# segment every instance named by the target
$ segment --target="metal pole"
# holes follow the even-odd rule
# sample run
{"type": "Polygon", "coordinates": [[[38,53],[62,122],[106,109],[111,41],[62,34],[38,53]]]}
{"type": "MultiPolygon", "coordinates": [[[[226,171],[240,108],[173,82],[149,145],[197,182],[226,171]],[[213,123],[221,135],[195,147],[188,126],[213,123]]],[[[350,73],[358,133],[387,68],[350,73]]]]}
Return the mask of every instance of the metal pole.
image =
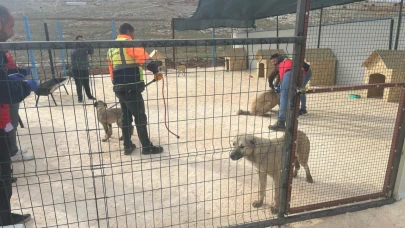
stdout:
{"type": "Polygon", "coordinates": [[[394,131],[394,135],[391,148],[391,152],[388,163],[386,174],[386,179],[383,191],[387,193],[387,197],[392,198],[395,188],[396,182],[398,174],[398,170],[400,165],[401,157],[404,145],[405,135],[405,106],[404,108],[405,100],[405,89],[403,86],[400,98],[399,105],[397,113],[397,117],[394,131]]]}
{"type": "MultiPolygon", "coordinates": [[[[212,47],[212,67],[215,67],[215,64],[216,48],[214,44],[212,47]]],[[[215,28],[213,28],[212,31],[212,39],[215,39],[215,28]]]]}
{"type": "Polygon", "coordinates": [[[395,42],[394,50],[397,50],[398,48],[399,41],[401,28],[402,16],[404,0],[401,0],[400,4],[400,8],[397,27],[396,41],[395,42]]]}
{"type": "MultiPolygon", "coordinates": [[[[246,56],[248,61],[246,61],[246,65],[247,69],[250,69],[249,61],[250,63],[249,58],[249,45],[246,45],[246,50],[247,56],[246,56]]],[[[248,28],[246,28],[246,38],[249,38],[248,28]]],[[[252,46],[253,48],[253,45],[252,46]]]]}
{"type": "Polygon", "coordinates": [[[321,36],[322,25],[323,13],[323,8],[321,8],[320,13],[319,28],[318,35],[318,39],[317,48],[320,48],[321,36]]]}
{"type": "MultiPolygon", "coordinates": [[[[292,168],[291,157],[293,157],[295,153],[298,122],[297,118],[299,105],[299,95],[297,95],[296,88],[301,84],[302,80],[300,73],[303,66],[306,45],[303,43],[295,43],[293,53],[293,64],[288,94],[288,101],[286,117],[285,142],[283,149],[282,162],[282,177],[280,181],[280,202],[278,214],[278,218],[283,218],[286,213],[289,209],[291,194],[292,172],[291,174],[292,168]]],[[[297,6],[295,36],[307,37],[308,24],[310,4],[310,0],[298,0],[297,6]]]]}
{"type": "MultiPolygon", "coordinates": [[[[276,37],[279,37],[279,18],[280,17],[276,16],[276,37]]],[[[277,43],[277,49],[279,49],[279,43],[277,43]]]]}
{"type": "Polygon", "coordinates": [[[389,50],[392,50],[393,39],[394,23],[394,19],[391,19],[390,23],[390,27],[389,40],[389,50]]]}
{"type": "MultiPolygon", "coordinates": [[[[51,49],[48,49],[48,52],[50,64],[51,69],[52,77],[55,77],[55,73],[53,60],[52,53],[51,49]]],[[[48,28],[47,23],[44,23],[45,34],[47,42],[48,41],[50,41],[48,28]]]]}
{"type": "MultiPolygon", "coordinates": [[[[175,34],[174,23],[174,19],[173,17],[171,21],[172,33],[172,39],[175,39],[175,34]]],[[[173,59],[174,69],[176,69],[176,57],[175,53],[176,51],[175,47],[173,47],[173,59]]]]}
{"type": "MultiPolygon", "coordinates": [[[[60,50],[62,62],[62,67],[64,75],[65,76],[67,75],[65,59],[64,50],[62,49],[60,50]]],[[[63,41],[63,38],[61,29],[61,25],[60,21],[57,21],[58,37],[60,41],[63,41]]]]}
{"type": "Polygon", "coordinates": [[[115,24],[115,20],[112,20],[112,37],[114,41],[117,37],[116,28],[115,24]]]}
{"type": "MultiPolygon", "coordinates": [[[[33,50],[29,50],[29,56],[32,68],[32,70],[31,68],[33,78],[38,82],[38,77],[36,65],[35,58],[33,50]]],[[[31,36],[30,29],[28,21],[28,19],[25,15],[24,17],[24,21],[26,33],[27,41],[31,41],[31,36]]]]}

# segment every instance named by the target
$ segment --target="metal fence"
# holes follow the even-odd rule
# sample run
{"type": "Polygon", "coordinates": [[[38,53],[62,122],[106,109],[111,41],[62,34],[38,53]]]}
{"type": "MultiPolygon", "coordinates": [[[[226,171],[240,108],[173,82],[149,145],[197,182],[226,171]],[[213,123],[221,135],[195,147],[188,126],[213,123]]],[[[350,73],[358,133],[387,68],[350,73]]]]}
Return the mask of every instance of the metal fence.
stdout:
{"type": "MultiPolygon", "coordinates": [[[[150,138],[154,144],[163,146],[165,150],[161,155],[145,156],[138,149],[130,156],[124,156],[122,143],[118,139],[121,135],[119,128],[113,123],[113,136],[106,142],[102,142],[104,135],[93,101],[87,100],[85,93],[83,103],[78,103],[75,82],[64,83],[68,91],[57,85],[53,96],[40,96],[37,104],[36,98],[32,95],[21,104],[20,116],[26,124],[25,129],[18,129],[19,144],[35,153],[35,160],[14,164],[14,174],[17,179],[16,187],[17,191],[13,209],[31,213],[35,219],[30,225],[37,227],[67,226],[72,227],[136,227],[199,226],[225,226],[275,218],[266,205],[258,210],[251,206],[258,192],[257,177],[252,166],[245,161],[233,162],[229,157],[234,137],[240,133],[253,133],[259,137],[269,137],[268,119],[236,115],[238,110],[248,108],[258,92],[268,91],[267,85],[262,78],[250,78],[251,71],[228,71],[221,67],[194,67],[190,65],[185,72],[175,69],[167,69],[167,73],[162,81],[149,85],[144,93],[150,138]],[[165,123],[173,133],[180,135],[179,140],[165,129],[165,123]]],[[[142,47],[162,50],[161,54],[168,55],[164,50],[174,46],[185,51],[200,48],[210,48],[213,44],[226,50],[236,45],[245,44],[302,43],[306,39],[302,37],[251,39],[188,40],[138,41],[119,42],[105,41],[100,42],[86,41],[82,43],[95,49],[94,57],[90,57],[90,68],[107,68],[107,62],[102,60],[110,47],[142,47]]],[[[76,42],[30,42],[5,44],[1,47],[8,50],[17,58],[28,55],[28,49],[33,49],[38,55],[48,56],[48,49],[53,53],[63,49],[75,48],[76,42]]],[[[105,102],[109,108],[118,101],[113,92],[109,74],[91,74],[92,95],[105,102]]],[[[41,85],[55,80],[52,76],[49,61],[38,58],[37,64],[41,85]]],[[[269,185],[267,203],[271,203],[273,185],[269,185]]],[[[153,75],[145,74],[145,82],[151,82],[153,75]]],[[[60,69],[55,67],[55,78],[59,78],[60,69]]],[[[136,134],[131,139],[140,148],[136,134]]],[[[281,137],[283,133],[271,133],[272,137],[281,137]]],[[[188,57],[185,62],[190,62],[193,58],[188,57]]],[[[197,61],[204,62],[208,57],[197,61]]]]}
{"type": "MultiPolygon", "coordinates": [[[[106,59],[107,49],[113,47],[142,47],[148,50],[158,50],[162,55],[165,75],[163,80],[149,85],[143,93],[145,101],[149,135],[153,143],[165,147],[161,155],[142,156],[139,148],[130,156],[124,155],[120,129],[113,123],[113,135],[107,142],[103,142],[104,132],[92,101],[85,98],[79,104],[74,80],[64,76],[61,63],[56,60],[50,64],[49,55],[65,50],[66,60],[70,61],[69,50],[78,46],[76,42],[27,42],[2,44],[1,49],[9,51],[21,66],[30,64],[30,50],[34,51],[37,70],[41,83],[51,82],[53,96],[30,96],[21,103],[20,115],[26,127],[18,129],[19,146],[26,148],[35,155],[35,160],[12,164],[16,179],[12,207],[15,212],[31,213],[34,219],[26,227],[183,227],[269,226],[320,216],[314,210],[378,199],[391,199],[403,140],[404,101],[404,51],[377,50],[364,60],[364,83],[345,86],[335,86],[336,62],[326,51],[305,52],[308,22],[306,1],[299,1],[295,37],[192,40],[115,41],[87,41],[79,43],[95,50],[89,61],[92,94],[110,107],[117,104],[118,100],[113,92],[106,59]],[[239,110],[249,110],[262,93],[270,92],[266,78],[258,77],[256,68],[246,70],[250,53],[240,52],[233,47],[259,45],[263,53],[274,53],[273,46],[293,47],[293,65],[285,132],[270,131],[267,126],[277,121],[277,112],[269,112],[264,115],[238,115],[239,110]],[[230,154],[239,144],[234,144],[237,134],[252,134],[259,139],[279,139],[278,152],[271,152],[262,160],[270,164],[266,171],[280,178],[268,178],[263,205],[255,203],[261,192],[259,175],[247,156],[237,161],[230,160],[230,154]],[[310,151],[308,165],[314,182],[309,181],[303,166],[294,178],[295,157],[301,153],[299,130],[308,136],[310,151]],[[298,74],[304,55],[311,66],[312,75],[308,91],[301,88],[302,79],[298,74]],[[217,58],[213,68],[211,56],[208,52],[212,46],[224,52],[224,58],[217,58]],[[300,115],[299,100],[302,93],[307,93],[307,115],[300,115]],[[182,54],[175,62],[167,60],[174,49],[182,54]],[[180,137],[174,137],[165,126],[180,137]],[[279,205],[274,204],[278,197],[279,205]]],[[[260,64],[267,64],[261,71],[270,71],[269,54],[262,54],[260,64]]],[[[145,72],[145,82],[151,82],[154,76],[145,72]]],[[[353,207],[341,207],[340,213],[352,211],[353,207]]],[[[131,140],[140,148],[140,144],[135,133],[131,140]]],[[[370,205],[393,202],[382,200],[370,205]]],[[[356,204],[360,210],[366,204],[356,204]]],[[[261,107],[256,103],[257,110],[262,111],[261,107]]]]}

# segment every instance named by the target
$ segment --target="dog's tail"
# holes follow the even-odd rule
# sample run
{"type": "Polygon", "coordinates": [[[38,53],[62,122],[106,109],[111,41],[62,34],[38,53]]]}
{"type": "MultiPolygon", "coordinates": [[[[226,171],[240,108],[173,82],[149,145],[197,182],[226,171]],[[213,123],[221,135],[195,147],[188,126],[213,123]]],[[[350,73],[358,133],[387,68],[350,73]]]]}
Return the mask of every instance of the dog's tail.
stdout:
{"type": "Polygon", "coordinates": [[[239,110],[237,113],[237,115],[251,115],[250,111],[239,110]]]}

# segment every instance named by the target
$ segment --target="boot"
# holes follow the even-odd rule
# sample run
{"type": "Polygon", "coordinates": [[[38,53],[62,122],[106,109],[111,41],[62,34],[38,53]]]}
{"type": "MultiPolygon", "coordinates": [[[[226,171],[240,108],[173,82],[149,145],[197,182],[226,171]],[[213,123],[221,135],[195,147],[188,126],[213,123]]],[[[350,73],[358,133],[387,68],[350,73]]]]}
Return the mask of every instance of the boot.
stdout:
{"type": "Polygon", "coordinates": [[[273,125],[271,125],[268,127],[270,130],[279,131],[284,131],[285,129],[285,121],[279,120],[273,125]]]}
{"type": "Polygon", "coordinates": [[[131,148],[125,148],[124,151],[124,155],[128,155],[132,154],[132,152],[136,149],[136,145],[134,143],[133,145],[132,143],[131,148]]]}
{"type": "Polygon", "coordinates": [[[163,152],[163,148],[159,146],[154,146],[150,141],[150,139],[149,139],[146,125],[142,125],[144,126],[138,126],[136,127],[137,129],[138,136],[141,142],[142,146],[142,153],[143,155],[158,154],[163,152]]]}
{"type": "Polygon", "coordinates": [[[157,154],[162,153],[164,149],[162,148],[164,147],[159,146],[155,146],[152,144],[150,144],[150,145],[146,147],[142,147],[142,154],[144,155],[157,154]]]}

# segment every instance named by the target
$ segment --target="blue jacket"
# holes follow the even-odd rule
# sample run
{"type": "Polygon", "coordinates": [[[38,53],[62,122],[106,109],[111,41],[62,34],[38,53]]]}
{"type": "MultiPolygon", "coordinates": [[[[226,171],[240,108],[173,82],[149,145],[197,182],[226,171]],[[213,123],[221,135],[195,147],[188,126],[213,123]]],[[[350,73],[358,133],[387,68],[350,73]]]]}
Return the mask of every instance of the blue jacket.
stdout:
{"type": "Polygon", "coordinates": [[[22,80],[13,80],[8,77],[8,74],[5,68],[7,64],[7,59],[4,52],[0,50],[0,104],[11,104],[18,103],[22,101],[28,96],[30,95],[31,91],[29,84],[22,80]]]}

